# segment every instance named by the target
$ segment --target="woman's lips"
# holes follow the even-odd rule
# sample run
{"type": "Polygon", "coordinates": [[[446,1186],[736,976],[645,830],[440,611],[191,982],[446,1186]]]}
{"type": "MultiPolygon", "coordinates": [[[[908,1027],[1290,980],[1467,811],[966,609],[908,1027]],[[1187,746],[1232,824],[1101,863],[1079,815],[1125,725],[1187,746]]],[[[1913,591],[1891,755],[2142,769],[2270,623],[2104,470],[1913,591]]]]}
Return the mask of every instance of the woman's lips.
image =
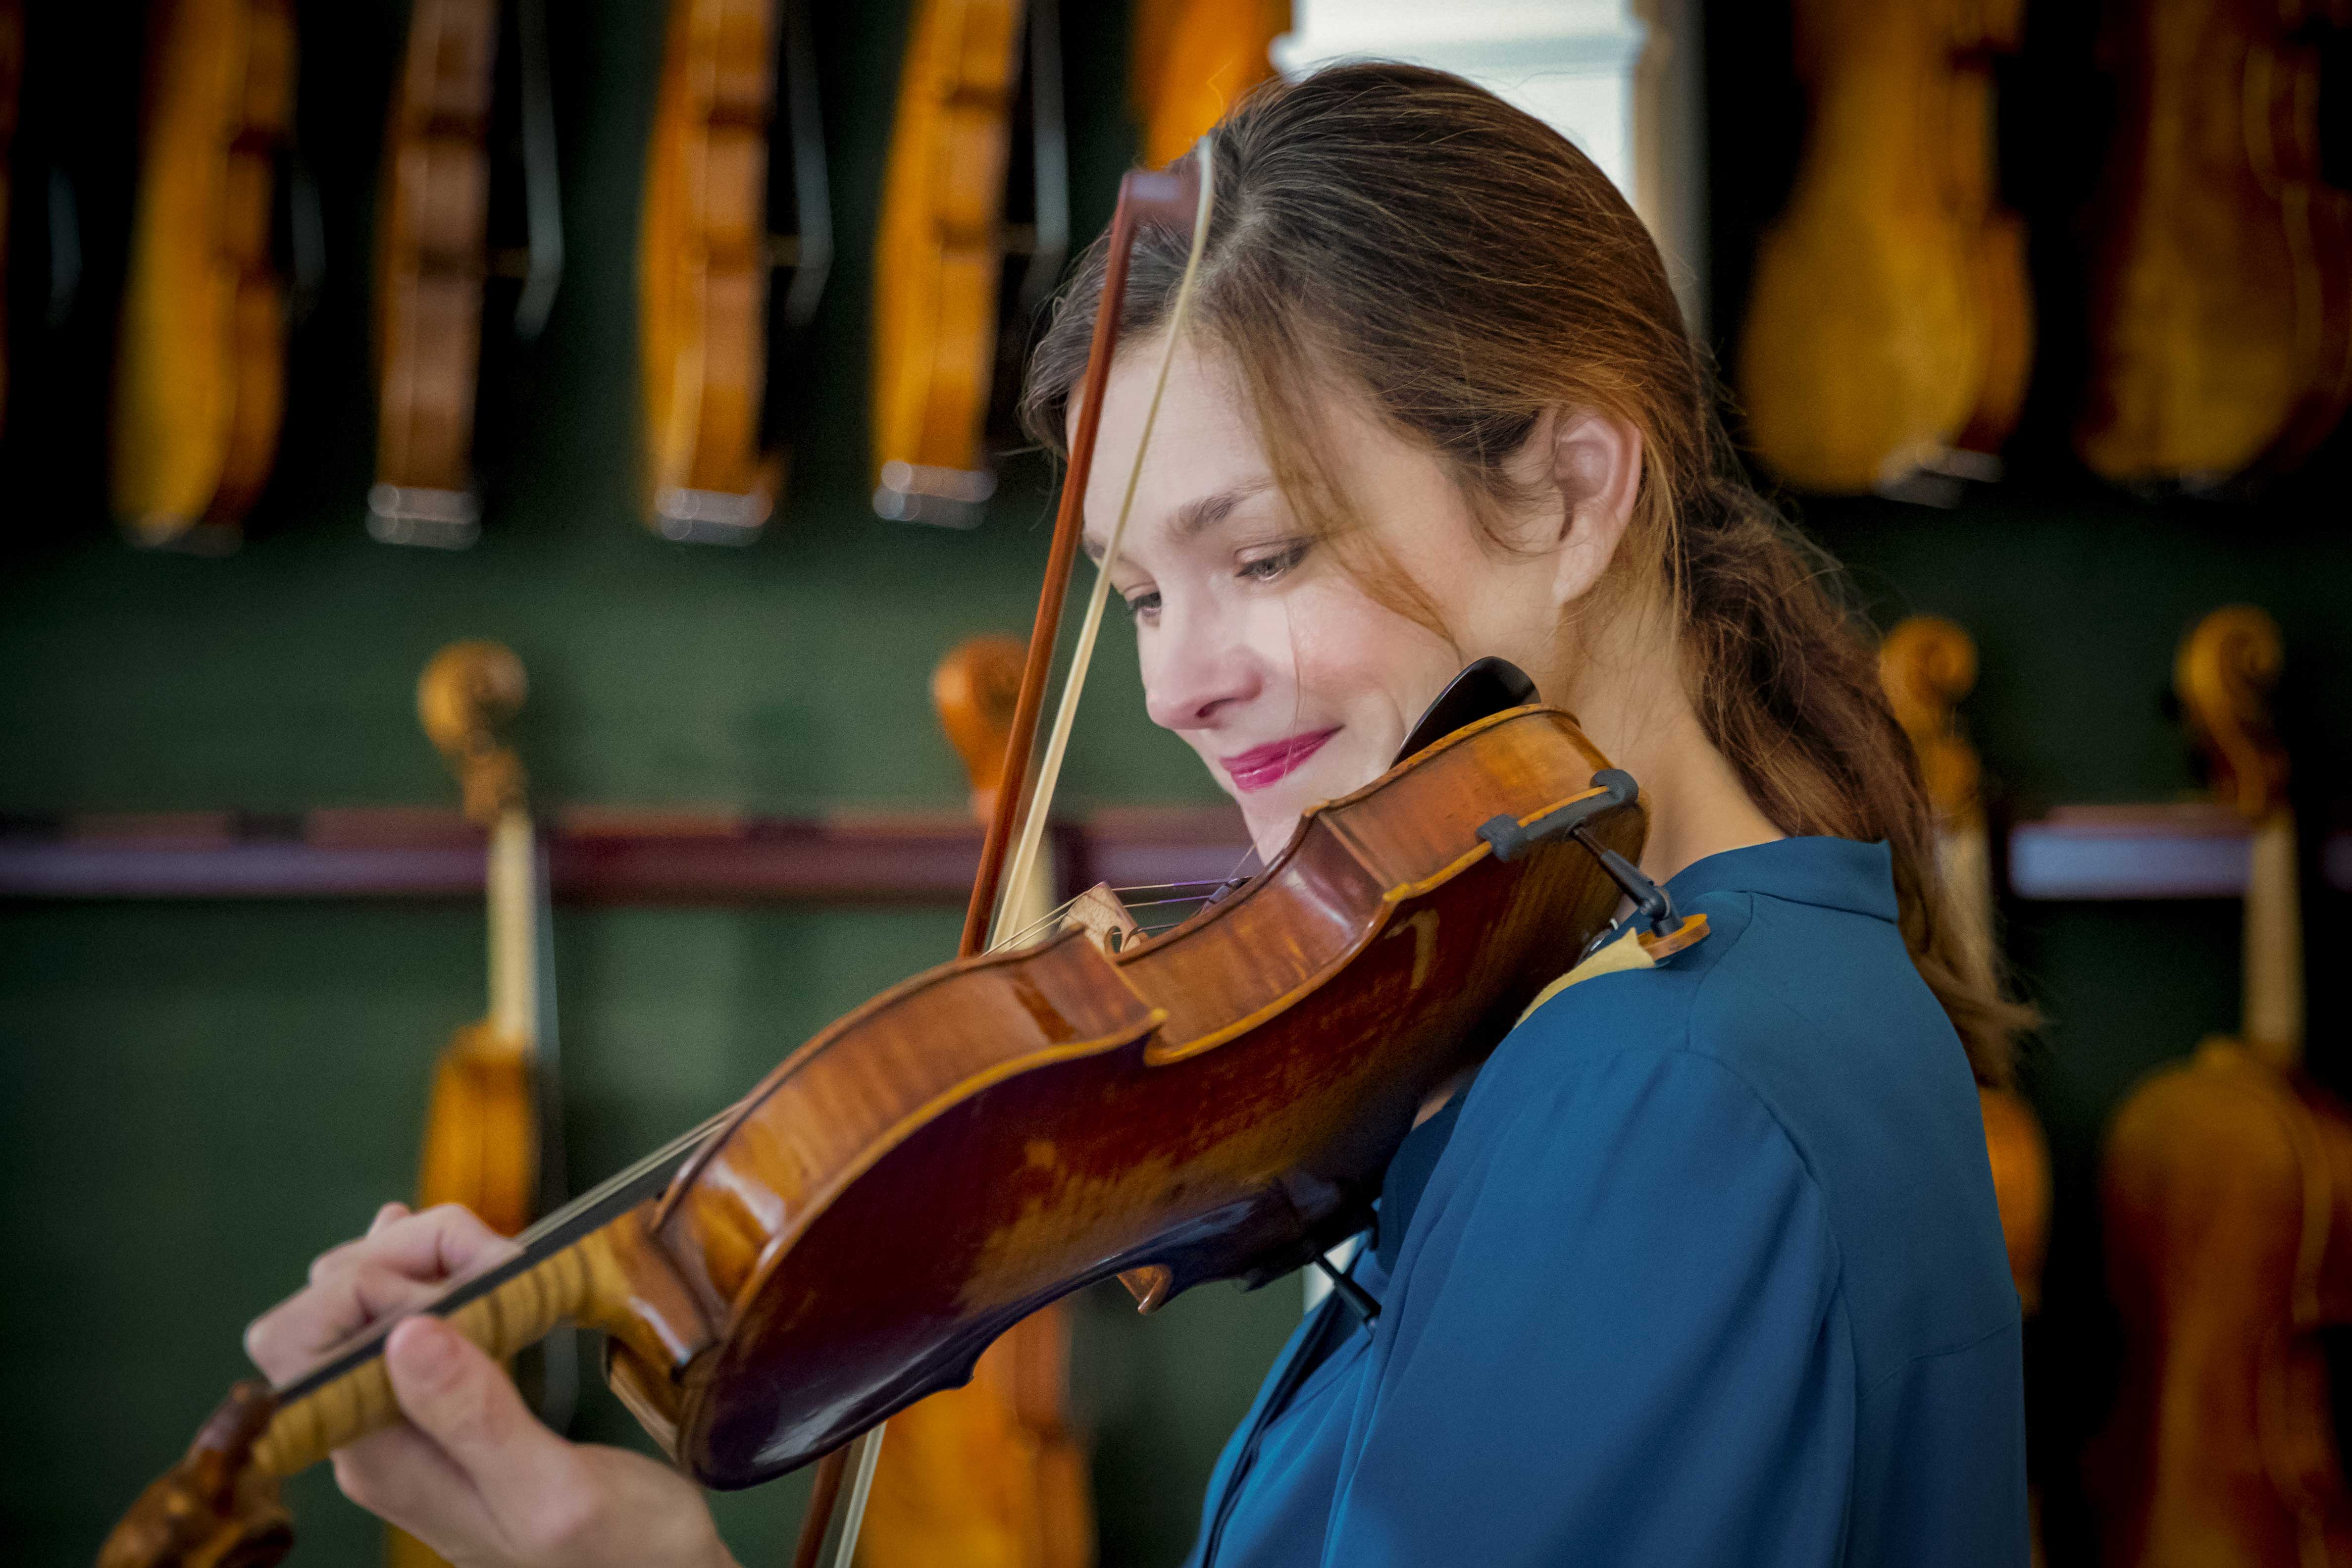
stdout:
{"type": "Polygon", "coordinates": [[[1339,731],[1339,726],[1322,731],[1299,734],[1218,759],[1240,790],[1252,791],[1271,786],[1298,768],[1339,731]]]}

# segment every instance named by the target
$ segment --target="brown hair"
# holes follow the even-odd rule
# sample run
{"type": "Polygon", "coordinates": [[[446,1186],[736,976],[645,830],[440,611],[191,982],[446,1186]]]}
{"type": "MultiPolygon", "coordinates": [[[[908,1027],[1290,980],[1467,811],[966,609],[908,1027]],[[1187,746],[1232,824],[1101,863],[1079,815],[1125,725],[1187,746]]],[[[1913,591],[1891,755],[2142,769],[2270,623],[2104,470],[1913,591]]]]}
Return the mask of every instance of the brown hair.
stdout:
{"type": "MultiPolygon", "coordinates": [[[[1463,78],[1419,68],[1373,62],[1341,66],[1259,89],[1234,109],[1216,131],[1214,209],[1192,320],[1232,351],[1286,497],[1309,518],[1345,514],[1344,485],[1318,463],[1311,391],[1319,383],[1350,385],[1448,465],[1489,531],[1517,495],[1506,468],[1549,409],[1593,408],[1627,421],[1643,434],[1643,473],[1634,515],[1613,570],[1618,592],[1649,589],[1672,607],[1689,700],[1759,809],[1783,832],[1887,841],[1908,951],[1958,1030],[1980,1080],[2006,1081],[2014,1035],[2032,1013],[2004,997],[1991,964],[1950,910],[1937,867],[1932,817],[1912,748],[1885,702],[1871,646],[1834,592],[1835,565],[1785,522],[1747,479],[1720,421],[1711,365],[1689,337],[1653,238],[1606,175],[1558,132],[1463,78]]],[[[1035,439],[1061,455],[1067,403],[1082,378],[1107,257],[1098,241],[1067,283],[1032,361],[1022,416],[1035,439]]],[[[1135,242],[1119,337],[1133,343],[1162,327],[1184,266],[1189,236],[1147,226],[1135,242]]],[[[1376,585],[1410,601],[1410,584],[1376,585]]]]}

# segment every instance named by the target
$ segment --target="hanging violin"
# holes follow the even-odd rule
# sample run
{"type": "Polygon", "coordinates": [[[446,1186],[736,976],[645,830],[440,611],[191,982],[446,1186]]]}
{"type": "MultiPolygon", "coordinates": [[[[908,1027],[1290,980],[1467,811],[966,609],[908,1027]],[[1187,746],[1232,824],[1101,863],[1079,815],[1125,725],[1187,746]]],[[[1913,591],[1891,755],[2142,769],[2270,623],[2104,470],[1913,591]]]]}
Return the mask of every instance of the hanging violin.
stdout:
{"type": "Polygon", "coordinates": [[[921,0],[914,11],[893,127],[876,256],[872,419],[876,514],[893,520],[972,527],[996,483],[985,452],[994,391],[1024,348],[1017,329],[1000,341],[1001,322],[1024,323],[1054,285],[1066,250],[1067,218],[1056,5],[1050,0],[921,0]],[[1009,222],[1008,200],[1026,193],[1028,223],[1009,222]],[[1024,148],[1014,132],[1024,118],[1030,133],[1024,148]],[[1026,259],[1017,273],[1005,263],[1015,255],[1026,259]]]}
{"type": "Polygon", "coordinates": [[[2115,1412],[2089,1465],[2111,1568],[2315,1568],[2352,1563],[2352,1499],[2343,1473],[2323,1331],[2352,1322],[2352,1111],[2303,1073],[2304,990],[2294,824],[2286,797],[2287,758],[2271,728],[2264,698],[2282,664],[2279,630],[2261,610],[2235,605],[2209,614],[2181,645],[2175,683],[2192,737],[2208,761],[2215,795],[2244,817],[2252,835],[2244,909],[2244,1009],[2240,1034],[2205,1040],[2189,1061],[2150,1074],[2114,1114],[2101,1175],[2109,1285],[2125,1330],[2126,1356],[2115,1412]]]}
{"type": "Polygon", "coordinates": [[[772,383],[793,370],[831,262],[831,228],[806,20],[798,0],[670,0],[655,116],[648,144],[638,267],[641,462],[647,527],[670,540],[744,544],[755,538],[773,511],[784,480],[783,399],[772,383]],[[771,158],[771,119],[780,119],[790,141],[783,159],[771,158]],[[794,232],[772,235],[772,207],[793,219],[794,232]],[[772,275],[781,267],[792,275],[772,307],[772,275]],[[771,162],[781,162],[786,180],[774,180],[771,162]]]}
{"type": "Polygon", "coordinates": [[[2107,51],[2122,76],[2122,118],[2105,181],[2107,207],[2092,302],[2090,377],[2074,446],[2090,469],[2119,484],[2174,482],[2209,488],[2243,474],[2289,469],[2322,444],[2352,404],[2352,190],[2324,166],[2322,29],[2352,27],[2352,7],[2342,4],[2227,4],[2215,0],[2135,0],[2111,8],[2107,51]]]}
{"type": "Polygon", "coordinates": [[[8,369],[6,349],[6,267],[9,229],[9,153],[18,119],[26,43],[24,14],[21,0],[0,0],[0,429],[5,429],[8,369]]]}
{"type": "Polygon", "coordinates": [[[1141,128],[1141,155],[1146,167],[1161,167],[1180,157],[1242,97],[1275,74],[1269,53],[1274,41],[1292,29],[1291,0],[1139,0],[1135,8],[1130,55],[1130,100],[1141,128]]]}
{"type": "MultiPolygon", "coordinates": [[[[465,641],[444,647],[428,664],[418,683],[417,707],[423,727],[462,785],[467,818],[488,831],[488,1012],[457,1030],[436,1061],[420,1161],[416,1207],[460,1204],[504,1237],[518,1235],[562,1188],[561,1117],[554,1090],[555,1045],[545,950],[548,935],[545,879],[520,758],[496,733],[521,709],[528,687],[522,664],[510,650],[494,642],[465,641]]],[[[560,1345],[541,1362],[540,1414],[561,1428],[572,1401],[572,1357],[560,1345]]],[[[427,1568],[441,1561],[414,1538],[395,1530],[389,1533],[392,1568],[427,1568]]]]}
{"type": "MultiPolygon", "coordinates": [[[[568,1320],[605,1333],[607,1380],[685,1472],[715,1488],[748,1487],[827,1454],[923,1396],[964,1380],[989,1343],[1036,1308],[1112,1274],[1126,1279],[1145,1312],[1209,1279],[1263,1282],[1294,1270],[1364,1224],[1386,1165],[1427,1095],[1490,1048],[1632,891],[1643,947],[1662,955],[1705,934],[1633,867],[1648,822],[1634,780],[1610,768],[1567,713],[1532,702],[1468,717],[1443,698],[1394,765],[1360,790],[1313,807],[1265,871],[1171,931],[1111,946],[1077,930],[982,952],[1001,885],[1020,886],[1034,855],[1108,588],[1098,573],[1034,792],[1023,789],[1082,513],[1133,237],[1140,223],[1191,228],[1193,246],[1160,352],[1162,379],[1185,332],[1215,183],[1208,141],[1186,165],[1122,183],[1073,450],[961,957],[880,994],[792,1053],[740,1103],[525,1232],[516,1256],[450,1288],[425,1308],[499,1358],[568,1320]]],[[[283,1385],[241,1384],[206,1423],[183,1462],[145,1491],[101,1552],[101,1568],[276,1561],[292,1539],[276,1482],[400,1417],[382,1359],[383,1322],[283,1385]]],[[[1123,505],[1106,549],[1116,559],[1128,519],[1123,505]]]]}
{"type": "Polygon", "coordinates": [[[463,549],[476,538],[480,513],[474,454],[478,392],[485,358],[486,285],[495,271],[518,274],[522,286],[509,321],[515,340],[533,339],[545,321],[562,270],[561,213],[547,70],[543,0],[418,0],[410,12],[407,43],[393,94],[376,224],[375,308],[377,468],[369,497],[369,532],[381,542],[463,549]],[[514,251],[491,248],[492,206],[505,162],[494,156],[495,132],[508,120],[520,154],[523,245],[514,251]],[[511,15],[513,38],[503,39],[502,12],[511,15]],[[520,57],[502,68],[500,55],[520,57]]]}
{"type": "MultiPolygon", "coordinates": [[[[895,1417],[876,1469],[857,1551],[864,1568],[923,1568],[940,1563],[994,1564],[999,1568],[1084,1568],[1094,1561],[1094,1526],[1086,1450],[1070,1415],[1068,1390],[1069,1324],[1066,1307],[1057,1301],[1020,1321],[981,1354],[970,1385],[932,1395],[895,1417]]],[[[943,728],[970,772],[973,810],[983,823],[992,817],[1002,783],[1024,660],[1024,645],[1013,636],[982,635],[960,643],[935,666],[930,692],[943,728]]],[[[1027,883],[1006,900],[1002,926],[1017,932],[1050,927],[1055,878],[1049,857],[1040,857],[1027,883]]]]}
{"type": "Polygon", "coordinates": [[[1759,456],[1790,483],[1816,491],[1938,494],[1957,476],[1987,476],[2021,409],[2031,364],[2032,322],[2022,224],[1995,200],[1990,55],[2017,47],[2021,24],[2019,0],[1796,0],[1797,63],[1812,105],[1802,159],[1786,209],[1762,237],[1738,362],[1739,384],[1759,456]],[[1946,476],[1937,490],[1916,491],[1920,473],[1946,476]]]}
{"type": "Polygon", "coordinates": [[[290,138],[295,79],[295,19],[289,0],[163,0],[151,8],[141,171],[113,389],[112,508],[137,543],[211,551],[232,549],[275,461],[284,398],[286,293],[271,247],[278,155],[290,138]]]}

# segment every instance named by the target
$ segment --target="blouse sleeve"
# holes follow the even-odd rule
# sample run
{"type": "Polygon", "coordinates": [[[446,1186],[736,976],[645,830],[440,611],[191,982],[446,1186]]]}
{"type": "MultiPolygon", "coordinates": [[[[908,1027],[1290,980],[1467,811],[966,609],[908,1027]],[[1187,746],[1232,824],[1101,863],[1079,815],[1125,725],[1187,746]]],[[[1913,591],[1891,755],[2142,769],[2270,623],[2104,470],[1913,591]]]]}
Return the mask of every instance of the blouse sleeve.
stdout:
{"type": "Polygon", "coordinates": [[[1376,1366],[1353,1416],[1322,1561],[1352,1568],[1432,1564],[1821,1564],[1839,1558],[1853,1443],[1853,1359],[1820,1193],[1780,1125],[1747,1085],[1708,1056],[1675,1051],[1600,1055],[1570,1072],[1508,1071],[1505,1048],[1478,1083],[1413,1218],[1373,1347],[1376,1366]]]}

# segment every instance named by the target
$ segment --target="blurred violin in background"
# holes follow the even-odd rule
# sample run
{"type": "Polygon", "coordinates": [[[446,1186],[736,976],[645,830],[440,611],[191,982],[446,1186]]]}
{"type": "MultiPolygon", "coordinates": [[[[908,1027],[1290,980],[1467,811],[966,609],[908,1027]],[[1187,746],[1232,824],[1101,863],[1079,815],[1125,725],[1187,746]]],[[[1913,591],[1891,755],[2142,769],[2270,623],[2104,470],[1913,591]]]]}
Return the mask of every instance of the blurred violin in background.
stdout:
{"type": "Polygon", "coordinates": [[[276,455],[284,401],[287,292],[274,253],[273,221],[282,156],[290,136],[295,80],[295,24],[290,0],[156,0],[147,10],[147,51],[138,186],[113,385],[112,508],[135,542],[216,552],[237,543],[242,519],[263,488],[276,455]]]}
{"type": "Polygon", "coordinates": [[[561,274],[562,251],[542,0],[421,0],[413,7],[388,122],[377,222],[374,297],[378,447],[375,482],[369,494],[369,532],[381,541],[462,549],[476,538],[481,507],[475,460],[478,392],[485,362],[486,283],[496,272],[517,276],[521,287],[510,320],[513,337],[529,341],[543,327],[561,274]],[[525,243],[493,252],[490,233],[493,202],[502,172],[499,141],[512,144],[525,243]]]}
{"type": "Polygon", "coordinates": [[[1944,498],[1958,478],[1997,476],[1996,455],[2016,423],[2030,373],[2033,329],[2022,223],[1996,199],[1990,57],[2019,46],[2021,0],[1794,0],[1796,63],[1811,108],[1801,160],[1787,206],[1762,237],[1738,363],[1738,383],[1758,455],[1790,485],[1828,494],[1891,491],[1944,498]]]}
{"type": "MultiPolygon", "coordinates": [[[[985,1563],[1008,1568],[1086,1568],[1096,1557],[1087,1458],[1068,1409],[1068,1308],[1056,1301],[1016,1322],[979,1357],[970,1384],[934,1395],[894,1416],[876,1469],[856,1557],[867,1568],[922,1568],[934,1563],[985,1563]]],[[[931,685],[934,707],[971,779],[974,815],[988,821],[1002,787],[1026,650],[1013,636],[978,636],[958,644],[937,664],[931,685]]],[[[1039,860],[1025,885],[1008,900],[1003,926],[1024,932],[1048,928],[1055,878],[1050,857],[1039,860]]]]}
{"type": "MultiPolygon", "coordinates": [[[[428,664],[417,685],[417,707],[422,726],[461,784],[467,819],[489,833],[487,870],[488,1010],[485,1017],[458,1030],[436,1061],[415,1197],[418,1209],[451,1202],[468,1208],[500,1235],[516,1236],[563,1189],[546,883],[520,758],[497,734],[522,707],[528,690],[524,668],[511,651],[495,642],[467,641],[445,646],[428,664]]],[[[540,1360],[539,1413],[560,1431],[568,1420],[577,1382],[569,1333],[540,1360]]],[[[441,1560],[414,1538],[389,1531],[391,1568],[428,1568],[441,1560]]]]}
{"type": "Polygon", "coordinates": [[[998,386],[1015,378],[1028,319],[1055,282],[1067,246],[1066,155],[1063,141],[1057,9],[1043,0],[919,0],[914,10],[893,126],[876,252],[871,425],[877,516],[956,527],[975,525],[996,481],[987,455],[989,421],[998,386]],[[1007,225],[1006,201],[1017,188],[1026,194],[1028,223],[1007,225]],[[1010,352],[1000,350],[1001,328],[1012,322],[1010,352]],[[1025,257],[1017,272],[1005,265],[1013,254],[1025,257]]]}
{"type": "Polygon", "coordinates": [[[10,185],[10,152],[19,114],[26,51],[25,18],[21,0],[0,0],[0,430],[5,427],[9,362],[6,307],[10,185]]]}
{"type": "Polygon", "coordinates": [[[1275,74],[1269,53],[1275,40],[1292,29],[1291,0],[1137,0],[1132,26],[1130,94],[1141,129],[1141,160],[1147,167],[1160,168],[1181,157],[1243,95],[1275,74]]]}
{"type": "Polygon", "coordinates": [[[2104,239],[2093,289],[2091,382],[2074,442],[2083,461],[2099,475],[2124,485],[2179,480],[2196,488],[2294,465],[2333,432],[2352,402],[2352,193],[2323,169],[2320,127],[2322,31],[2352,26],[2352,6],[2340,0],[2137,0],[2111,9],[2107,51],[2120,79],[2122,111],[2104,183],[2104,239]]]}
{"type": "Polygon", "coordinates": [[[2272,729],[2264,700],[2283,664],[2279,630],[2261,610],[2235,605],[2209,614],[2181,644],[2175,689],[2218,800],[2243,819],[2252,834],[2244,906],[2244,1017],[2237,1036],[2208,1038],[2189,1061],[2150,1074],[2114,1115],[2101,1173],[2110,1291],[2125,1328],[2127,1357],[2116,1410],[2088,1464],[2110,1568],[2278,1568],[2352,1563],[2352,1500],[2346,1492],[2322,1330],[2352,1322],[2352,1112],[2304,1074],[2304,974],[2294,820],[2287,800],[2287,759],[2272,729]]]}
{"type": "Polygon", "coordinates": [[[810,40],[798,0],[669,0],[657,98],[647,157],[638,266],[641,455],[647,526],[668,539],[746,544],[765,526],[782,492],[786,459],[776,382],[792,374],[831,260],[830,216],[810,40]],[[781,120],[790,141],[781,159],[771,153],[772,124],[781,120]],[[771,233],[772,211],[796,225],[788,233],[771,233]],[[772,273],[788,268],[791,283],[776,291],[772,273]]]}

